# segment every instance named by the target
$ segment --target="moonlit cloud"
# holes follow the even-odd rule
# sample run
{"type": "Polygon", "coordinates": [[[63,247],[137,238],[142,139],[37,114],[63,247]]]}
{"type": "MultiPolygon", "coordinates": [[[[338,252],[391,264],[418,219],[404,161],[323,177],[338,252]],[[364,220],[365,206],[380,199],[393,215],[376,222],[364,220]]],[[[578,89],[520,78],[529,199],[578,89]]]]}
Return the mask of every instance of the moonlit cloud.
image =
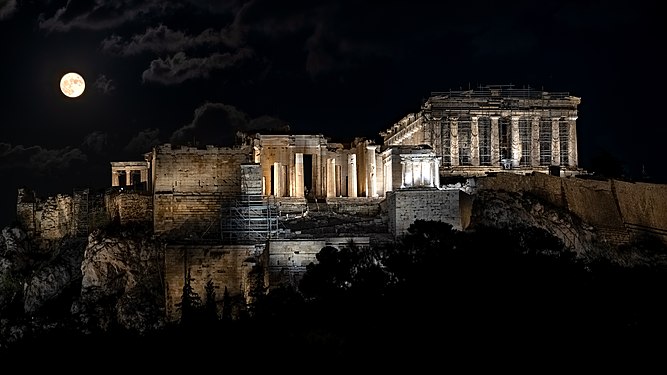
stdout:
{"type": "Polygon", "coordinates": [[[77,163],[87,161],[87,156],[78,148],[47,149],[39,146],[32,146],[26,147],[22,145],[13,146],[7,143],[0,143],[0,170],[17,169],[29,170],[36,174],[50,174],[67,169],[77,163]]]}
{"type": "Polygon", "coordinates": [[[190,79],[201,78],[207,78],[212,71],[225,69],[233,67],[237,65],[241,62],[250,58],[253,54],[251,50],[245,48],[231,53],[215,53],[209,56],[191,58],[182,52],[177,53],[173,56],[162,59],[157,59],[152,61],[149,68],[143,72],[142,77],[143,82],[153,82],[168,85],[180,83],[190,79]]]}
{"type": "Polygon", "coordinates": [[[2,20],[8,18],[16,11],[17,7],[17,1],[15,0],[4,0],[0,2],[0,20],[2,20]]]}
{"type": "Polygon", "coordinates": [[[102,74],[102,75],[98,76],[94,84],[97,89],[106,94],[110,93],[111,91],[115,90],[115,85],[113,84],[113,80],[107,78],[106,75],[102,74]]]}
{"type": "Polygon", "coordinates": [[[189,35],[181,31],[173,30],[163,24],[158,26],[146,29],[145,33],[135,35],[126,41],[118,35],[113,35],[103,40],[101,47],[103,51],[114,54],[121,55],[136,55],[145,52],[152,52],[156,53],[169,52],[175,52],[187,50],[202,46],[213,46],[222,45],[229,46],[237,44],[230,36],[226,35],[226,29],[216,31],[215,29],[209,28],[196,35],[189,35]]]}
{"type": "Polygon", "coordinates": [[[107,133],[99,131],[96,131],[85,136],[83,141],[81,147],[99,154],[106,150],[109,145],[109,137],[107,133]]]}
{"type": "Polygon", "coordinates": [[[64,32],[75,28],[93,30],[102,30],[116,27],[138,18],[154,17],[163,14],[167,8],[175,7],[174,3],[155,0],[144,1],[136,0],[96,0],[88,2],[68,1],[64,7],[57,9],[53,15],[49,16],[42,14],[39,21],[39,27],[47,30],[64,32]]]}

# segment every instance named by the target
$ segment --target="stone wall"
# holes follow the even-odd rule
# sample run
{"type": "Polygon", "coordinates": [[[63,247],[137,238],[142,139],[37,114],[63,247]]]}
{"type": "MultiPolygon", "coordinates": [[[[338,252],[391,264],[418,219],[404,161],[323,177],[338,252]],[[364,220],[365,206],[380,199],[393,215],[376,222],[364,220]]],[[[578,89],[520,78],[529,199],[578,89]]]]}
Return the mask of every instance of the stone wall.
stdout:
{"type": "Polygon", "coordinates": [[[106,204],[109,217],[117,221],[121,224],[136,223],[152,223],[152,196],[143,192],[125,191],[107,194],[106,204]]]}
{"type": "Polygon", "coordinates": [[[73,229],[72,210],[72,197],[64,194],[59,194],[42,199],[36,196],[34,192],[28,189],[19,189],[17,203],[17,221],[25,228],[27,233],[45,240],[58,240],[72,233],[73,229]]]}
{"type": "Polygon", "coordinates": [[[414,188],[416,189],[404,189],[388,194],[387,205],[389,220],[389,232],[398,237],[407,234],[407,231],[411,224],[418,220],[424,220],[439,221],[451,224],[455,230],[462,230],[462,221],[460,207],[460,195],[465,194],[458,189],[447,190],[429,189],[414,188]]]}
{"type": "Polygon", "coordinates": [[[177,306],[181,301],[186,274],[189,269],[191,280],[190,285],[205,303],[206,297],[205,285],[210,279],[215,289],[218,311],[220,315],[225,286],[231,297],[246,300],[250,297],[252,288],[258,284],[264,284],[263,272],[253,273],[260,266],[263,249],[261,246],[249,245],[237,245],[202,244],[198,245],[167,245],[165,253],[164,276],[167,320],[174,321],[180,319],[180,312],[177,306]]]}
{"type": "Polygon", "coordinates": [[[627,229],[633,233],[640,233],[649,234],[661,238],[663,242],[667,243],[667,185],[661,184],[639,183],[632,183],[621,181],[613,181],[614,192],[617,198],[618,206],[627,229]]]}
{"type": "Polygon", "coordinates": [[[477,183],[478,189],[502,190],[504,191],[528,193],[538,196],[559,207],[565,208],[596,228],[601,240],[614,244],[628,243],[633,234],[656,236],[667,244],[667,184],[634,183],[615,180],[591,180],[573,177],[563,178],[540,173],[525,176],[521,176],[510,173],[499,173],[498,175],[478,178],[477,183]]]}
{"type": "Polygon", "coordinates": [[[285,285],[297,285],[306,270],[306,266],[311,263],[317,263],[316,255],[326,244],[325,239],[318,239],[314,240],[270,240],[267,245],[268,257],[269,289],[285,285]]]}
{"type": "Polygon", "coordinates": [[[241,165],[247,163],[251,154],[249,147],[235,148],[220,148],[209,146],[205,149],[186,147],[173,149],[167,144],[155,148],[154,159],[154,228],[156,234],[165,234],[171,236],[190,235],[198,238],[219,237],[220,227],[219,218],[224,198],[240,196],[241,192],[241,165]]]}
{"type": "Polygon", "coordinates": [[[367,249],[370,245],[370,237],[328,237],[330,238],[306,240],[302,239],[280,240],[270,240],[267,245],[268,263],[268,285],[270,289],[281,286],[290,285],[297,287],[299,282],[306,271],[306,267],[311,263],[318,264],[317,255],[327,245],[338,249],[347,248],[351,243],[359,249],[367,249]]]}
{"type": "Polygon", "coordinates": [[[359,198],[339,197],[331,197],[326,199],[326,201],[328,208],[337,213],[368,217],[375,216],[379,216],[381,213],[381,207],[380,202],[385,198],[367,198],[363,197],[359,198]]]}

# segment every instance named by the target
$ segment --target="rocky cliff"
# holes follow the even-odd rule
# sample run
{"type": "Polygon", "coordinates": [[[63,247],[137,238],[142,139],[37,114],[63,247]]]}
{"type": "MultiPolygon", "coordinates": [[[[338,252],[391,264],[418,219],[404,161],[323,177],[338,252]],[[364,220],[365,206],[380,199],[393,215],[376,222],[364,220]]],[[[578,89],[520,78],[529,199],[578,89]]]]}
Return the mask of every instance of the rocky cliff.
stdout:
{"type": "Polygon", "coordinates": [[[48,248],[38,248],[20,228],[4,228],[0,245],[0,348],[8,346],[15,342],[52,331],[67,330],[78,332],[104,332],[117,329],[139,333],[162,327],[164,323],[164,290],[161,277],[163,244],[144,232],[129,229],[96,231],[87,238],[78,239],[66,238],[48,248]]]}

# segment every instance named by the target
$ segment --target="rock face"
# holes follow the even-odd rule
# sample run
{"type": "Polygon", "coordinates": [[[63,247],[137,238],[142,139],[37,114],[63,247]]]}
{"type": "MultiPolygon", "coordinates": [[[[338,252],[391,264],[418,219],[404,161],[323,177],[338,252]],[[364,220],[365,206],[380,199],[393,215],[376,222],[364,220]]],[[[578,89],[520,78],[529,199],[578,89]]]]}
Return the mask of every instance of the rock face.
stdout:
{"type": "Polygon", "coordinates": [[[120,328],[141,333],[147,331],[160,328],[164,325],[164,288],[162,282],[163,253],[164,249],[161,243],[143,234],[129,232],[121,232],[114,236],[110,236],[98,231],[90,235],[80,268],[82,274],[80,299],[73,305],[73,311],[87,330],[107,330],[120,328]]]}
{"type": "Polygon", "coordinates": [[[568,212],[529,194],[513,192],[493,191],[480,191],[474,195],[470,228],[481,225],[510,230],[518,230],[528,227],[534,227],[544,229],[561,240],[566,247],[580,254],[591,251],[595,246],[596,237],[593,228],[568,212]]]}
{"type": "Polygon", "coordinates": [[[66,237],[46,248],[39,248],[44,242],[33,242],[20,228],[4,228],[0,240],[0,349],[22,339],[57,329],[67,329],[85,333],[110,331],[116,329],[140,333],[160,328],[164,325],[164,288],[162,283],[163,245],[144,232],[129,229],[111,232],[98,230],[86,238],[74,238],[66,237]]]}

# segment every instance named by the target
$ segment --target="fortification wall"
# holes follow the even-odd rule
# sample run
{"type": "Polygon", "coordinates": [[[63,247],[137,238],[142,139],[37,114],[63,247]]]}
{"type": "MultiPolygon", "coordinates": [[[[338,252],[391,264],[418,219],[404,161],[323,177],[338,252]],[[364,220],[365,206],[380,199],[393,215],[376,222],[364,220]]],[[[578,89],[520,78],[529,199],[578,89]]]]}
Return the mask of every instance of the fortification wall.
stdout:
{"type": "Polygon", "coordinates": [[[58,240],[72,233],[73,229],[72,211],[72,197],[64,194],[60,194],[42,199],[38,198],[33,191],[26,189],[19,189],[17,204],[17,220],[26,230],[28,234],[46,240],[58,240]]]}
{"type": "Polygon", "coordinates": [[[604,181],[573,179],[562,179],[563,191],[567,202],[567,206],[570,211],[581,218],[586,222],[596,227],[607,227],[623,229],[623,220],[616,204],[610,181],[604,181]]]}
{"type": "Polygon", "coordinates": [[[423,189],[406,189],[404,190],[399,190],[388,195],[387,201],[387,205],[389,221],[389,232],[397,236],[408,234],[408,229],[412,223],[417,220],[426,220],[439,221],[451,224],[455,230],[462,230],[462,218],[459,204],[460,200],[460,194],[466,194],[457,189],[451,190],[423,189]]]}
{"type": "Polygon", "coordinates": [[[235,197],[241,195],[241,165],[248,162],[250,155],[250,147],[234,148],[219,148],[210,146],[206,149],[187,147],[172,149],[169,144],[157,147],[154,159],[155,164],[154,199],[154,229],[157,234],[168,233],[175,236],[186,234],[201,237],[207,234],[219,234],[219,218],[221,206],[225,197],[235,197]]]}
{"type": "Polygon", "coordinates": [[[492,176],[478,178],[476,182],[478,189],[487,190],[502,190],[510,192],[527,192],[547,201],[558,207],[565,207],[565,203],[561,188],[562,178],[542,173],[536,173],[524,176],[513,173],[498,173],[492,176]]]}
{"type": "Polygon", "coordinates": [[[269,241],[267,246],[268,254],[268,261],[269,287],[272,288],[285,285],[297,285],[306,270],[306,266],[311,263],[317,263],[316,255],[326,244],[325,239],[318,239],[316,240],[273,240],[269,241]]]}
{"type": "Polygon", "coordinates": [[[218,307],[218,314],[222,313],[221,309],[225,286],[231,297],[236,298],[249,299],[252,288],[264,283],[263,273],[258,271],[256,267],[260,264],[260,259],[263,249],[254,245],[167,245],[165,253],[164,276],[167,320],[174,321],[180,319],[180,312],[177,306],[181,301],[186,274],[189,269],[191,280],[190,285],[205,303],[206,297],[205,285],[210,279],[213,283],[218,307]]]}
{"type": "Polygon", "coordinates": [[[665,243],[667,243],[667,185],[644,183],[632,183],[621,181],[613,181],[613,185],[615,194],[620,211],[627,229],[634,233],[641,233],[653,235],[659,238],[665,243]]]}
{"type": "Polygon", "coordinates": [[[521,176],[510,173],[499,173],[498,175],[478,178],[477,183],[478,189],[502,190],[512,192],[527,192],[538,196],[559,207],[565,207],[587,223],[595,227],[601,240],[614,244],[628,243],[633,234],[656,236],[667,244],[667,184],[634,183],[615,180],[589,180],[573,177],[565,178],[539,173],[533,175],[521,176]]]}

